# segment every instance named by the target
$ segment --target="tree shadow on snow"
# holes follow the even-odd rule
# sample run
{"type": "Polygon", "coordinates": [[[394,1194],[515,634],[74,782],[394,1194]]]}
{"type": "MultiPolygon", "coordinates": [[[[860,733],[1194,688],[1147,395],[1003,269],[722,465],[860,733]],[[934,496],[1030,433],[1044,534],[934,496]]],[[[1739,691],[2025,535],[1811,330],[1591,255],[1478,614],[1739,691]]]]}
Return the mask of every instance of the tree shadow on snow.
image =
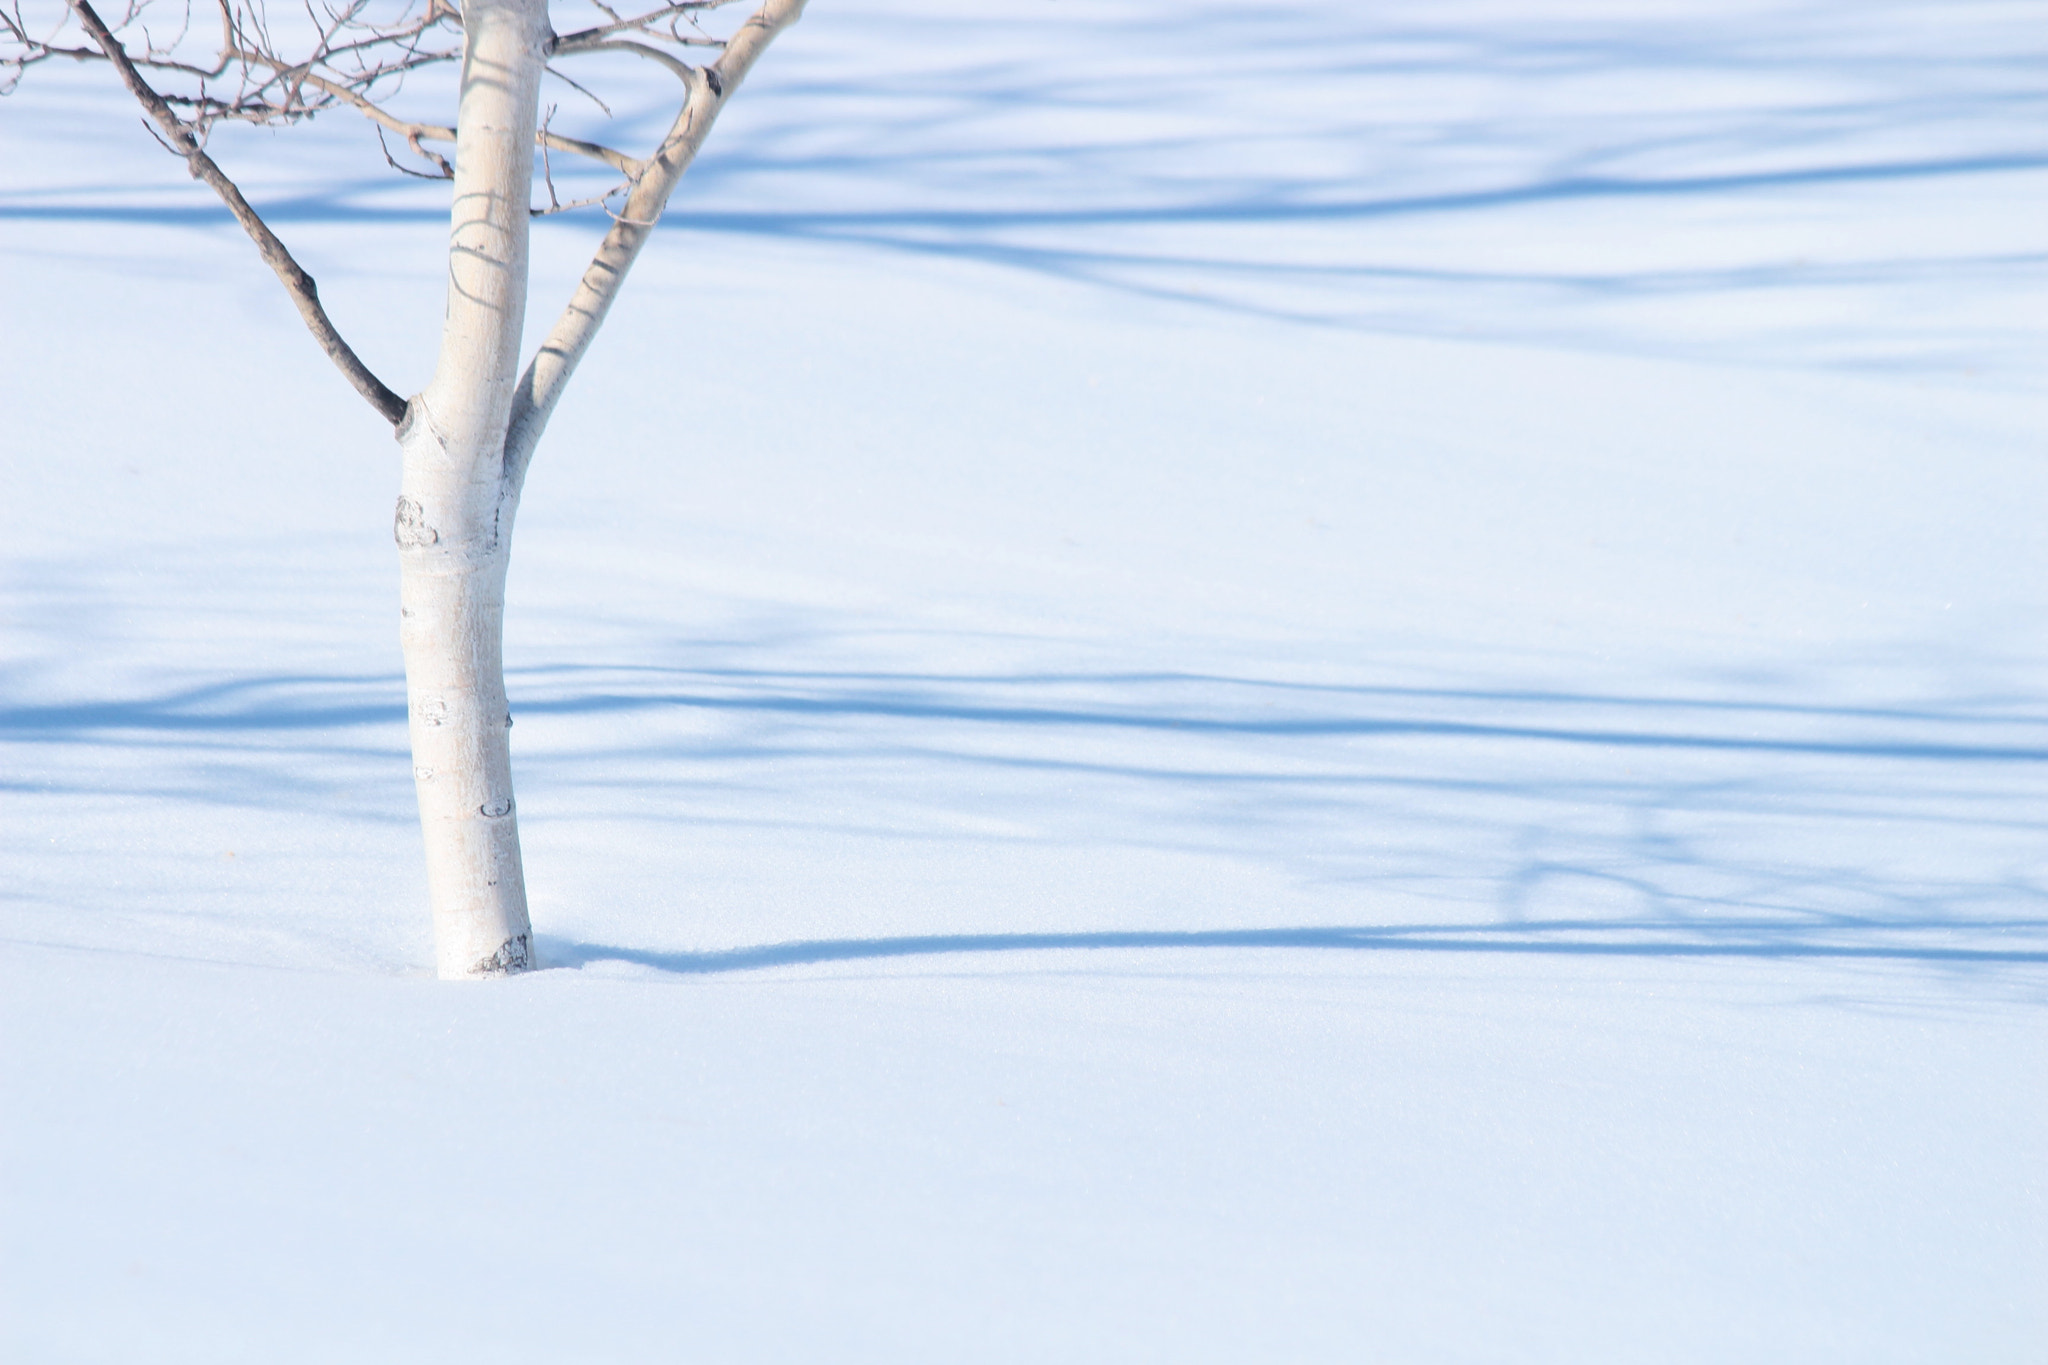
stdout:
{"type": "MultiPolygon", "coordinates": [[[[545,966],[578,969],[596,962],[619,961],[679,974],[713,974],[816,964],[947,955],[1102,950],[1287,949],[1324,951],[1608,956],[1642,958],[1742,958],[1887,960],[1956,965],[2048,963],[2048,949],[1939,946],[1930,944],[1819,941],[1807,926],[1755,920],[1695,923],[1678,932],[1667,922],[1580,920],[1488,926],[1426,924],[1263,928],[1196,931],[1121,931],[929,935],[796,941],[703,951],[654,951],[540,935],[537,944],[545,966]]],[[[1945,922],[1943,930],[1993,929],[1999,932],[2040,934],[2048,921],[1945,922]]],[[[1900,925],[1870,922],[1869,930],[1897,935],[1900,925]]]]}

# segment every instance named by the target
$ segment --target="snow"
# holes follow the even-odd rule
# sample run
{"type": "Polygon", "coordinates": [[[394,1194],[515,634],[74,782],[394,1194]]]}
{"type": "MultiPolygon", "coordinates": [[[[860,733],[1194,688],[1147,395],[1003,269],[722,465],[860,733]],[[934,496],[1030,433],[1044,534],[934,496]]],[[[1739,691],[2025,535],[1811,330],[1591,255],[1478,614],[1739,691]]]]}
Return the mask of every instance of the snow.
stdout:
{"type": "MultiPolygon", "coordinates": [[[[1201,4],[816,2],[735,101],[565,401],[535,464],[515,546],[508,648],[524,838],[544,972],[476,987],[431,979],[395,635],[394,444],[319,353],[243,237],[148,139],[104,70],[37,69],[1,106],[0,551],[0,1353],[22,1361],[800,1360],[2027,1361],[2048,1331],[2045,617],[2040,4],[1201,4]]],[[[362,130],[339,123],[215,144],[316,275],[346,335],[396,387],[425,382],[440,308],[436,189],[390,177],[362,130]]],[[[534,329],[545,327],[596,233],[575,217],[537,232],[534,329]]],[[[664,92],[628,69],[618,110],[644,134],[664,92]]]]}

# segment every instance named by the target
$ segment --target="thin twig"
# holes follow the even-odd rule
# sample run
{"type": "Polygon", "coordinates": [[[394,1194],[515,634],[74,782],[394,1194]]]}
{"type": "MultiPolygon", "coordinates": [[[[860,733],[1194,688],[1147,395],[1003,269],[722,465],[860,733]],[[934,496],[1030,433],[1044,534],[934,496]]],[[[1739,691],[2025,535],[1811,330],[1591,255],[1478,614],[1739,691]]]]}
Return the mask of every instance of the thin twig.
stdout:
{"type": "Polygon", "coordinates": [[[430,158],[437,164],[437,171],[432,173],[417,171],[400,163],[392,156],[386,143],[383,127],[373,127],[386,161],[394,169],[410,177],[432,180],[453,180],[452,166],[437,154],[427,153],[414,142],[409,141],[414,151],[430,158]]]}
{"type": "Polygon", "coordinates": [[[567,84],[590,100],[609,118],[613,116],[611,108],[599,96],[550,64],[544,68],[548,74],[567,84]]]}
{"type": "Polygon", "coordinates": [[[550,105],[541,123],[539,131],[542,154],[544,177],[550,203],[550,212],[558,212],[560,207],[552,177],[550,151],[546,144],[546,136],[549,131],[549,126],[558,106],[550,105]]]}

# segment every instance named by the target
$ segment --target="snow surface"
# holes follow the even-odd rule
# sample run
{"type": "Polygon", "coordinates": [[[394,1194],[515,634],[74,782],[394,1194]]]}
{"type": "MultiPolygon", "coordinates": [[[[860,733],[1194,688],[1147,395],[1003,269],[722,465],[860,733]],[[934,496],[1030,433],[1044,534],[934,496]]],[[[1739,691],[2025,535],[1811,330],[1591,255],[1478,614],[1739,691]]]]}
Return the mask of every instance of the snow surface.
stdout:
{"type": "MultiPolygon", "coordinates": [[[[0,108],[0,602],[0,1354],[10,1361],[2024,1361],[2048,1341],[2048,840],[2043,356],[2048,8],[2039,3],[1278,3],[818,0],[735,101],[564,405],[535,465],[515,550],[508,646],[523,829],[544,973],[477,987],[433,981],[407,769],[389,530],[397,448],[316,350],[243,237],[149,139],[105,70],[40,68],[0,108]]],[[[215,150],[274,217],[371,365],[409,391],[432,366],[445,209],[341,121],[287,133],[223,132],[215,150]]],[[[537,232],[536,330],[595,238],[582,217],[537,232]]],[[[644,135],[665,92],[629,69],[618,112],[644,135]]]]}

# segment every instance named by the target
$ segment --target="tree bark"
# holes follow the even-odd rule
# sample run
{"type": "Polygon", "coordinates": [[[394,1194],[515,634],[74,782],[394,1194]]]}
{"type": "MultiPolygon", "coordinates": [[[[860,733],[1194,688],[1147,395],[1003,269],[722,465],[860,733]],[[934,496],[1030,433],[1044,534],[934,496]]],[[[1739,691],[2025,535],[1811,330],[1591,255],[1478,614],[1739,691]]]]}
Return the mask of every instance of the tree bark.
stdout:
{"type": "MultiPolygon", "coordinates": [[[[514,401],[506,455],[507,476],[516,491],[558,399],[590,345],[673,192],[707,138],[716,119],[769,44],[802,16],[807,0],[765,0],[727,43],[718,61],[706,70],[689,72],[687,98],[655,154],[650,158],[565,308],[522,376],[514,401]]],[[[595,41],[583,50],[600,50],[618,45],[595,41]]]]}
{"type": "Polygon", "coordinates": [[[394,528],[401,560],[401,636],[406,667],[410,732],[440,976],[447,978],[500,975],[534,966],[510,766],[509,714],[501,664],[504,588],[518,489],[504,467],[507,427],[516,382],[528,279],[529,209],[540,81],[550,34],[546,0],[468,0],[458,120],[446,314],[437,370],[427,388],[411,400],[398,433],[404,465],[394,528]]]}

